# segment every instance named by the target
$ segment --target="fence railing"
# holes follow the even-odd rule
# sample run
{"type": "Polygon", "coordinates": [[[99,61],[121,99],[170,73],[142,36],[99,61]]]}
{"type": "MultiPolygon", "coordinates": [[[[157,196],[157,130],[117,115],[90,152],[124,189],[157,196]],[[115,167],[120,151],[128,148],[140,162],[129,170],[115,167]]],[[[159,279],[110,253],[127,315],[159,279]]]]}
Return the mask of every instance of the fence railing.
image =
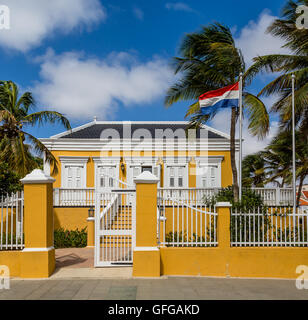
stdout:
{"type": "Polygon", "coordinates": [[[188,200],[184,200],[180,198],[164,198],[162,195],[164,190],[158,190],[158,207],[160,214],[157,220],[158,226],[158,246],[177,247],[210,247],[217,246],[217,215],[215,207],[208,207],[198,204],[197,201],[193,202],[188,200]]]}
{"type": "Polygon", "coordinates": [[[230,230],[231,234],[231,246],[239,247],[244,246],[262,247],[267,246],[276,247],[274,246],[285,247],[308,247],[308,212],[302,208],[298,208],[294,214],[291,207],[279,207],[275,208],[271,207],[269,208],[259,208],[252,210],[231,210],[231,226],[230,230]]]}
{"type": "Polygon", "coordinates": [[[220,188],[159,188],[159,193],[161,198],[168,199],[166,198],[175,199],[180,199],[185,201],[189,203],[198,204],[203,204],[205,199],[206,198],[210,198],[219,192],[220,188]]]}
{"type": "MultiPolygon", "coordinates": [[[[78,207],[83,206],[95,206],[95,189],[93,188],[76,189],[60,188],[56,188],[54,191],[54,206],[66,207],[67,206],[74,206],[78,207]]],[[[219,192],[220,188],[159,188],[161,197],[165,198],[182,199],[189,203],[199,204],[203,204],[206,198],[210,198],[219,192]]],[[[290,188],[252,188],[255,192],[261,196],[267,206],[277,206],[281,205],[284,206],[293,204],[292,189],[290,188]]]]}
{"type": "MultiPolygon", "coordinates": [[[[204,203],[204,200],[210,198],[219,192],[220,188],[160,188],[161,194],[163,197],[168,198],[166,197],[181,199],[191,202],[200,204],[204,203]]],[[[260,195],[263,200],[265,205],[272,206],[276,206],[283,205],[281,206],[289,205],[293,205],[292,188],[253,188],[251,189],[260,195]]]]}
{"type": "Polygon", "coordinates": [[[276,206],[283,205],[281,206],[293,205],[293,203],[292,188],[252,188],[253,192],[254,191],[261,196],[265,204],[269,206],[276,206]]]}
{"type": "Polygon", "coordinates": [[[78,207],[87,206],[94,206],[95,204],[95,189],[93,188],[75,189],[59,188],[55,188],[57,189],[54,189],[54,206],[66,207],[70,206],[74,207],[74,206],[78,207]]]}
{"type": "Polygon", "coordinates": [[[5,197],[4,196],[0,198],[0,246],[0,250],[20,250],[24,248],[23,222],[24,204],[24,197],[23,192],[19,192],[5,197]]]}

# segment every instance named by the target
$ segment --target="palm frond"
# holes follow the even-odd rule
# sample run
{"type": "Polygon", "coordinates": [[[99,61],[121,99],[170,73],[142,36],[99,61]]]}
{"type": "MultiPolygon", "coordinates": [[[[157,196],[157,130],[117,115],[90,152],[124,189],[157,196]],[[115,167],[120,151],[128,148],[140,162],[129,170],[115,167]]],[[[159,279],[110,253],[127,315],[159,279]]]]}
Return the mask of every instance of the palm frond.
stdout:
{"type": "Polygon", "coordinates": [[[24,117],[24,122],[33,125],[40,124],[40,125],[46,122],[52,123],[52,124],[57,122],[61,124],[68,130],[72,129],[71,128],[69,120],[60,113],[53,111],[41,111],[39,112],[33,113],[28,115],[24,117]]]}
{"type": "Polygon", "coordinates": [[[248,114],[249,120],[249,130],[252,135],[257,136],[261,139],[265,137],[268,133],[270,128],[270,121],[268,112],[266,107],[262,101],[256,96],[246,92],[243,93],[244,108],[248,114]]]}
{"type": "Polygon", "coordinates": [[[22,133],[31,141],[35,152],[40,156],[46,155],[45,156],[45,161],[50,164],[53,168],[52,175],[57,175],[58,173],[58,162],[54,156],[44,144],[39,140],[30,134],[25,132],[22,133]]]}

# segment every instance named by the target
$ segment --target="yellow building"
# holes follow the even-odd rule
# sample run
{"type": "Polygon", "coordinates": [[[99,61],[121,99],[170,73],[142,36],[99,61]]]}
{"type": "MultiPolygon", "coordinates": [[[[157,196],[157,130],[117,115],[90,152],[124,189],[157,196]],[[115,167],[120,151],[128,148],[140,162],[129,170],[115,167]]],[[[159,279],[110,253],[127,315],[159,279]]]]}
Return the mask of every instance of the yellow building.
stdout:
{"type": "MultiPolygon", "coordinates": [[[[159,178],[159,187],[183,189],[188,188],[215,188],[226,187],[232,184],[232,177],[230,155],[230,138],[226,134],[207,126],[197,130],[191,129],[187,130],[188,122],[126,122],[98,121],[94,121],[76,128],[71,131],[64,132],[46,139],[40,139],[44,144],[54,154],[59,164],[59,173],[54,177],[56,181],[53,187],[64,189],[82,189],[93,188],[105,191],[126,187],[134,187],[133,181],[141,172],[149,171],[159,178]]],[[[44,167],[45,173],[50,174],[50,166],[45,162],[44,167]]]]}

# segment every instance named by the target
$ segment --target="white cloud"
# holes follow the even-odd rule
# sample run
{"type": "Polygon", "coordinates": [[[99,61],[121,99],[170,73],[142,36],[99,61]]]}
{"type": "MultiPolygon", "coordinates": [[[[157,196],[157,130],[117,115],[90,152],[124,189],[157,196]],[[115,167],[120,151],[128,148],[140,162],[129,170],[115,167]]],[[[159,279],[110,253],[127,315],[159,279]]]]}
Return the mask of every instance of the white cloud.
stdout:
{"type": "Polygon", "coordinates": [[[138,20],[143,20],[144,18],[144,13],[140,8],[136,7],[134,7],[133,10],[133,12],[135,16],[138,20]]]}
{"type": "Polygon", "coordinates": [[[16,0],[2,0],[1,4],[7,5],[10,10],[10,30],[2,30],[0,33],[0,46],[7,48],[25,52],[35,47],[39,46],[44,39],[58,33],[68,33],[75,29],[85,27],[89,27],[93,24],[106,19],[106,13],[99,0],[34,0],[28,0],[24,1],[16,0]]]}
{"type": "Polygon", "coordinates": [[[274,16],[273,16],[266,11],[264,11],[259,17],[257,21],[250,21],[241,31],[239,37],[235,38],[236,45],[241,48],[246,62],[247,66],[251,66],[253,57],[264,55],[276,53],[288,53],[287,49],[282,48],[284,41],[277,37],[274,37],[266,32],[267,28],[273,21],[273,20],[279,18],[274,16]]]}
{"type": "MultiPolygon", "coordinates": [[[[260,141],[257,137],[254,137],[249,133],[248,128],[248,121],[247,116],[243,122],[243,140],[244,138],[243,147],[243,156],[250,154],[255,153],[264,149],[274,137],[278,131],[278,122],[274,121],[271,122],[271,126],[270,131],[266,138],[260,141]]],[[[231,110],[224,110],[219,112],[211,122],[211,126],[225,133],[230,134],[230,130],[231,110]]],[[[236,137],[239,138],[239,123],[237,123],[236,132],[236,137]]]]}
{"type": "Polygon", "coordinates": [[[176,2],[172,3],[168,2],[165,6],[168,10],[183,11],[190,12],[194,12],[194,10],[188,5],[182,2],[176,2]]]}
{"type": "Polygon", "coordinates": [[[42,107],[59,111],[73,118],[89,117],[95,115],[102,119],[110,118],[116,110],[119,102],[128,107],[136,105],[141,105],[150,103],[163,96],[168,86],[172,74],[169,68],[167,62],[157,57],[145,63],[139,62],[137,58],[133,55],[128,53],[114,53],[102,60],[95,58],[88,58],[79,53],[65,53],[61,55],[55,55],[50,50],[41,60],[40,80],[32,89],[37,99],[42,107]]]}

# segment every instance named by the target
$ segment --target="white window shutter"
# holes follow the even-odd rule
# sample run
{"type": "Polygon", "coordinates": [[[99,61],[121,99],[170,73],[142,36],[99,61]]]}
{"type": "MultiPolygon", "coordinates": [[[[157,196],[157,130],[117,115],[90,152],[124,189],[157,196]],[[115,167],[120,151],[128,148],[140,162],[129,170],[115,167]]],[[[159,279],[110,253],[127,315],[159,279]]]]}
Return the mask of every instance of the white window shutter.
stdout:
{"type": "Polygon", "coordinates": [[[159,180],[158,187],[160,187],[161,173],[161,166],[159,165],[155,165],[157,166],[153,166],[153,173],[159,180]]]}

